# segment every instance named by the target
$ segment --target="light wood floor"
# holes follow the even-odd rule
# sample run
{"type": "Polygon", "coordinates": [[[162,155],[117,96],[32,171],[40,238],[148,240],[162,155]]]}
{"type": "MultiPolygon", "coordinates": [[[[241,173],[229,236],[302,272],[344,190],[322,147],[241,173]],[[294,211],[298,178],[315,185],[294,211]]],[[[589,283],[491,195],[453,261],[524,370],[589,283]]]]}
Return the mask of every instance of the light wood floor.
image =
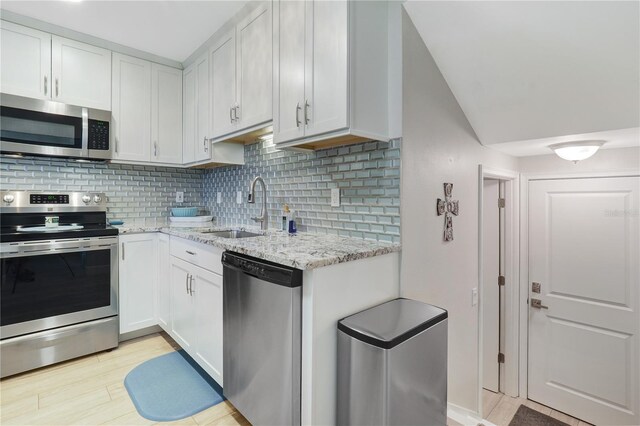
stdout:
{"type": "MultiPolygon", "coordinates": [[[[93,425],[107,424],[112,425],[148,425],[156,423],[139,416],[123,384],[125,376],[137,365],[147,360],[174,350],[177,346],[164,332],[121,343],[118,348],[110,352],[103,352],[10,377],[0,381],[0,425],[68,425],[72,424],[93,425]]],[[[200,425],[250,425],[229,402],[225,401],[217,405],[188,418],[172,423],[160,424],[200,425]]]]}
{"type": "Polygon", "coordinates": [[[496,393],[483,389],[483,411],[485,419],[498,426],[507,426],[512,419],[521,404],[566,423],[570,426],[591,426],[590,424],[552,409],[548,407],[533,401],[520,398],[514,398],[500,393],[496,393]]]}

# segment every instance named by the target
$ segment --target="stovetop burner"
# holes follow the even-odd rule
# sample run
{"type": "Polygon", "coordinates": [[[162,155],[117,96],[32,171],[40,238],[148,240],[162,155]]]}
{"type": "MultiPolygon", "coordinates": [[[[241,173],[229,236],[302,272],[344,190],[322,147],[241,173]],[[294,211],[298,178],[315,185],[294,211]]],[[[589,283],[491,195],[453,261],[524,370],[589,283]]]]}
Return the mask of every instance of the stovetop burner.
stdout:
{"type": "Polygon", "coordinates": [[[2,191],[0,195],[1,202],[0,209],[1,214],[0,223],[0,243],[42,240],[74,239],[118,235],[118,230],[108,225],[106,219],[106,195],[98,193],[86,193],[76,192],[64,193],[25,191],[2,191]]]}

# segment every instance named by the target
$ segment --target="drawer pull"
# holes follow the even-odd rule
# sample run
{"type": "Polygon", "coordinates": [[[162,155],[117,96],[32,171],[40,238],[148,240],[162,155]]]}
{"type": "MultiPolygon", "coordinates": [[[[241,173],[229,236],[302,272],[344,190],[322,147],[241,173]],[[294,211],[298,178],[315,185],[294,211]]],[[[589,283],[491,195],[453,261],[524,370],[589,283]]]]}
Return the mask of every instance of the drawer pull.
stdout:
{"type": "Polygon", "coordinates": [[[196,255],[197,253],[192,251],[186,250],[186,253],[192,255],[196,255]]]}

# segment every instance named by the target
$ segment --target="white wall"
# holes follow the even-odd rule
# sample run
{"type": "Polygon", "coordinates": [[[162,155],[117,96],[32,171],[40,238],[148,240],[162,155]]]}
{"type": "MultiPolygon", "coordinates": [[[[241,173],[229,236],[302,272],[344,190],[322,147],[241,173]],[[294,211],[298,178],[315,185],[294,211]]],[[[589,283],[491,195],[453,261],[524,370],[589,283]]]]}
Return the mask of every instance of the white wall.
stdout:
{"type": "Polygon", "coordinates": [[[408,16],[403,12],[403,127],[401,211],[403,252],[402,257],[401,292],[403,296],[438,305],[449,311],[449,403],[478,412],[478,307],[471,304],[472,290],[478,282],[478,164],[497,169],[517,170],[517,159],[482,146],[408,16]],[[453,220],[454,242],[443,242],[444,218],[436,215],[436,200],[443,197],[443,182],[454,183],[453,198],[460,200],[460,215],[453,220]]]}
{"type": "Polygon", "coordinates": [[[592,157],[575,164],[571,162],[560,158],[554,154],[538,156],[519,157],[518,161],[518,170],[524,174],[551,173],[576,173],[625,172],[629,171],[638,173],[640,170],[640,148],[620,148],[618,149],[601,149],[592,157]]]}

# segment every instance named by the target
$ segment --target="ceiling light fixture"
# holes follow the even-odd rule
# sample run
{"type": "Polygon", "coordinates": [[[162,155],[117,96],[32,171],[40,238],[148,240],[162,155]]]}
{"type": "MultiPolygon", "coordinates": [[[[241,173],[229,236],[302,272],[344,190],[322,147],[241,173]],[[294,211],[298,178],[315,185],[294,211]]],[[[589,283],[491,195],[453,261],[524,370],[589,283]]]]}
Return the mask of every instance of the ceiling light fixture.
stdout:
{"type": "Polygon", "coordinates": [[[584,141],[578,141],[568,142],[550,145],[549,148],[553,150],[560,158],[577,163],[577,162],[588,158],[594,155],[605,142],[602,140],[586,140],[584,141]]]}

